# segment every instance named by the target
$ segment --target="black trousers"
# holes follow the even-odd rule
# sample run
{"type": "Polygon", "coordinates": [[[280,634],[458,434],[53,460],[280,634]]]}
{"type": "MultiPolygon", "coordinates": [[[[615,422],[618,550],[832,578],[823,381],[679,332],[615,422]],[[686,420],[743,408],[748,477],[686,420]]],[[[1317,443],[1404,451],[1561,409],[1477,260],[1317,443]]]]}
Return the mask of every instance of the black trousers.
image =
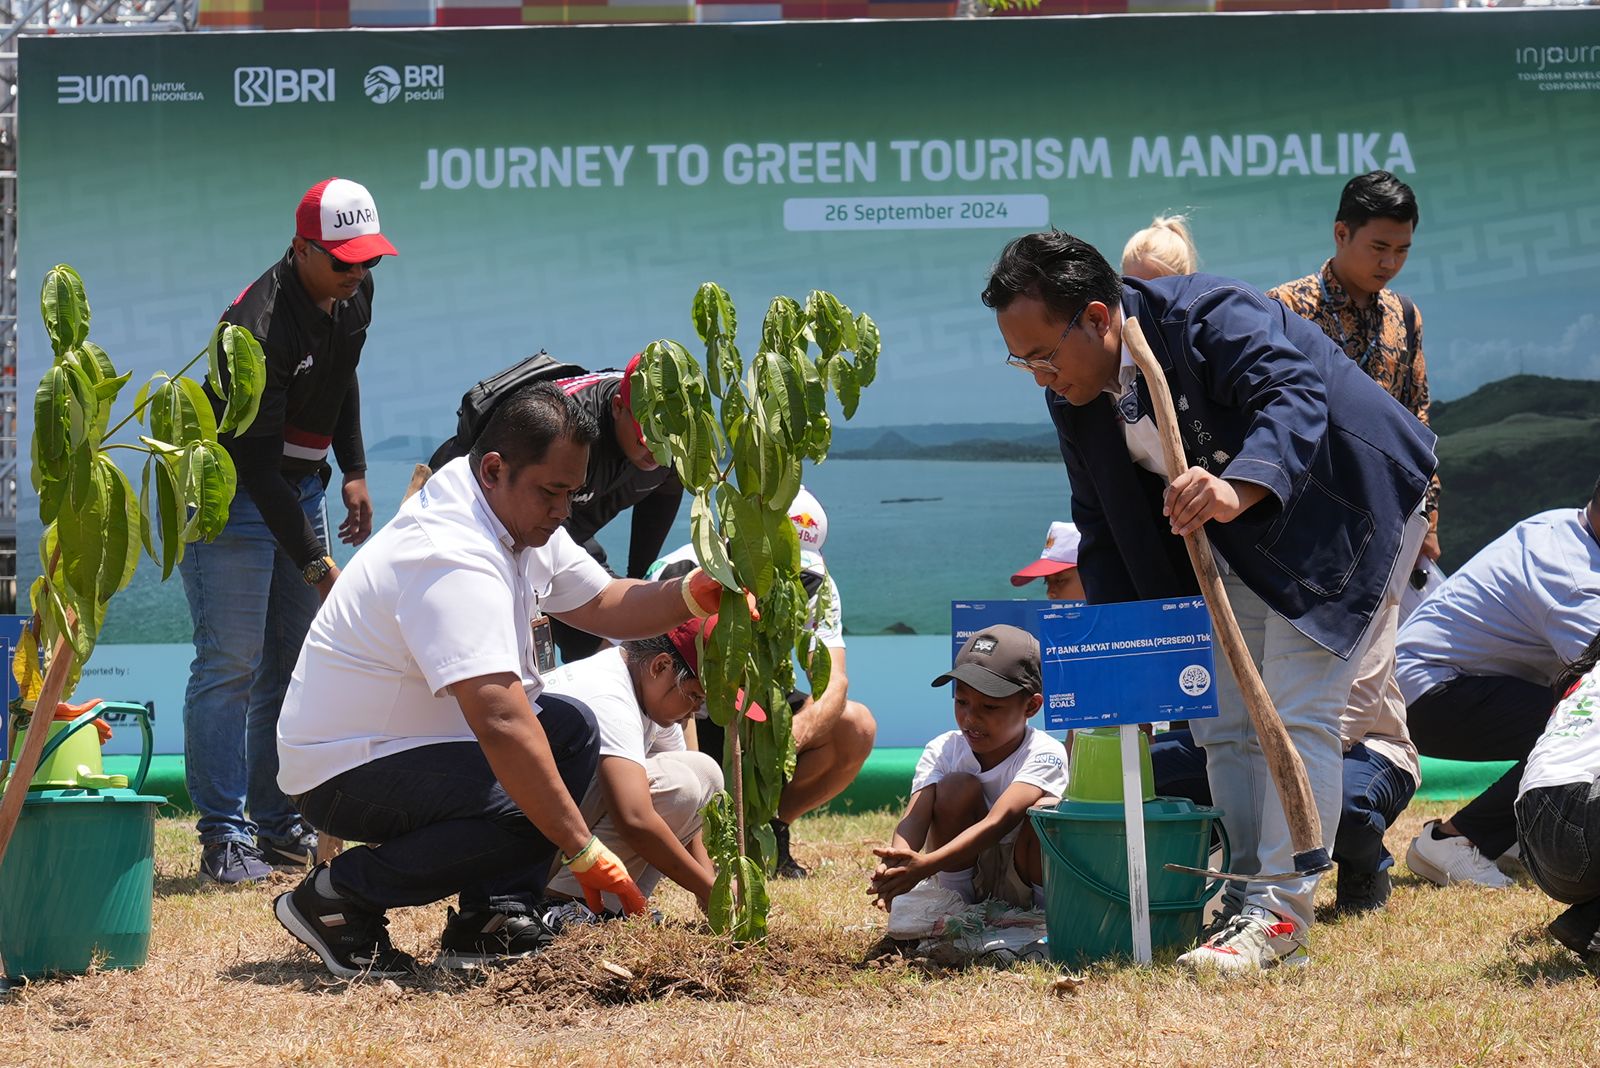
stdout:
{"type": "Polygon", "coordinates": [[[1468,761],[1517,760],[1516,765],[1453,816],[1451,823],[1486,856],[1494,860],[1518,840],[1514,805],[1527,757],[1546,726],[1557,701],[1551,687],[1504,676],[1462,676],[1434,686],[1408,706],[1407,719],[1411,736],[1421,754],[1438,758],[1468,761]]]}
{"type": "MultiPolygon", "coordinates": [[[[496,778],[480,746],[473,740],[424,746],[387,756],[340,774],[296,799],[301,812],[317,830],[364,844],[347,850],[331,862],[330,873],[337,893],[374,911],[427,904],[459,893],[462,910],[514,904],[530,911],[542,896],[557,850],[521,811],[496,778]]],[[[546,694],[540,697],[540,718],[563,783],[574,799],[582,799],[598,767],[598,731],[591,711],[580,703],[546,694]]]]}

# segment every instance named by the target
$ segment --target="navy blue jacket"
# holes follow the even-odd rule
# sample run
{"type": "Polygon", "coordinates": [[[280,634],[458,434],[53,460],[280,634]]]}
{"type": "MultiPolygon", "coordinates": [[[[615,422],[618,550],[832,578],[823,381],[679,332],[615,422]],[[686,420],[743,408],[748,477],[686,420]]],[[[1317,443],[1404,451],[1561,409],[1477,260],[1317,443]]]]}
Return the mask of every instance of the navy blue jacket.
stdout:
{"type": "MultiPolygon", "coordinates": [[[[1398,555],[1406,519],[1420,509],[1435,464],[1435,435],[1372,380],[1314,325],[1250,286],[1217,276],[1192,275],[1147,282],[1124,279],[1123,315],[1138,320],[1156,358],[1166,370],[1189,462],[1220,477],[1261,484],[1268,496],[1230,523],[1207,523],[1209,540],[1245,584],[1307,636],[1343,658],[1351,655],[1376,610],[1398,555]]],[[[1160,513],[1164,482],[1132,461],[1111,398],[1104,394],[1081,408],[1046,390],[1072,487],[1072,514],[1081,532],[1080,572],[1091,604],[1187,595],[1198,588],[1183,545],[1160,513]]],[[[1141,414],[1152,410],[1143,376],[1136,382],[1141,414]]]]}

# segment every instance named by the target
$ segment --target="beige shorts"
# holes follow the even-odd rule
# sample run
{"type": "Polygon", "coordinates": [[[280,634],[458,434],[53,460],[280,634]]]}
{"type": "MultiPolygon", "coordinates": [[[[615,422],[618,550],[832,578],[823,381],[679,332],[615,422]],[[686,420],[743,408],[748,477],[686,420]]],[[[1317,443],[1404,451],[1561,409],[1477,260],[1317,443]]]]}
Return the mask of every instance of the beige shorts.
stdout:
{"type": "Polygon", "coordinates": [[[997,843],[979,854],[974,863],[974,890],[977,900],[997,899],[1019,908],[1031,909],[1035,905],[1033,888],[1017,871],[1014,858],[1015,841],[997,843]]]}

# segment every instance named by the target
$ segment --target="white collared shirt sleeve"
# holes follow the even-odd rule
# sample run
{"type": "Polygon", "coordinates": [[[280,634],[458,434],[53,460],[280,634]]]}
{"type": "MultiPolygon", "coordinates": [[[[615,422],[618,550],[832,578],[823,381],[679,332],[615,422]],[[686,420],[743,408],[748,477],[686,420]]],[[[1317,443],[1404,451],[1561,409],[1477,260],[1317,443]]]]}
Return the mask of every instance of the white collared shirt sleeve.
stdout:
{"type": "Polygon", "coordinates": [[[503,673],[522,675],[514,598],[502,574],[459,561],[447,563],[441,559],[436,567],[417,576],[400,591],[395,607],[395,618],[406,647],[434,696],[443,697],[453,683],[492,674],[503,673]]]}
{"type": "Polygon", "coordinates": [[[540,609],[546,612],[559,613],[579,608],[593,600],[614,579],[562,528],[543,546],[529,551],[532,556],[529,572],[540,609]]]}

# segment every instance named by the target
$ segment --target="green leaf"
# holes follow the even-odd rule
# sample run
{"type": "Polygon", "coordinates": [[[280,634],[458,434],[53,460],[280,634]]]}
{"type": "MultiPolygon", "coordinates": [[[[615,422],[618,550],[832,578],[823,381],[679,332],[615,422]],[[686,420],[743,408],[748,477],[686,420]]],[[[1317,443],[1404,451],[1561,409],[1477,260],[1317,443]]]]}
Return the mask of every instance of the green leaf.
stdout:
{"type": "Polygon", "coordinates": [[[770,897],[767,887],[765,873],[759,864],[747,857],[740,857],[739,862],[739,879],[743,892],[743,899],[739,902],[738,915],[733,934],[736,941],[745,942],[761,941],[767,937],[768,930],[767,919],[770,912],[770,897]]]}
{"type": "Polygon", "coordinates": [[[140,520],[139,503],[125,474],[102,453],[97,460],[105,474],[107,497],[104,553],[97,585],[102,603],[128,586],[135,571],[140,553],[140,520]]]}
{"type": "Polygon", "coordinates": [[[80,599],[94,598],[98,594],[100,572],[105,552],[105,533],[110,492],[104,471],[96,462],[97,454],[89,454],[84,461],[89,473],[89,491],[59,514],[56,524],[67,584],[80,599]]]}
{"type": "Polygon", "coordinates": [[[739,585],[754,592],[758,599],[767,596],[774,579],[771,550],[768,546],[762,516],[763,511],[757,498],[746,496],[724,482],[717,489],[717,499],[723,522],[723,530],[729,542],[729,553],[739,585]]]}
{"type": "Polygon", "coordinates": [[[54,355],[57,360],[68,350],[78,346],[87,339],[90,320],[90,310],[82,280],[76,271],[68,265],[59,264],[46,273],[41,294],[41,310],[47,335],[50,339],[54,355]]]}
{"type": "Polygon", "coordinates": [[[232,324],[221,325],[215,337],[215,348],[219,349],[226,368],[228,382],[223,415],[218,428],[221,433],[244,433],[256,418],[266,381],[266,365],[264,353],[257,339],[245,328],[232,324]]]}
{"type": "Polygon", "coordinates": [[[737,588],[738,584],[726,547],[718,533],[709,501],[709,491],[700,491],[695,493],[691,507],[691,538],[697,558],[702,568],[725,588],[737,588]]]}
{"type": "Polygon", "coordinates": [[[176,406],[182,418],[182,429],[179,437],[171,440],[186,447],[201,442],[215,442],[217,438],[217,426],[211,401],[199,383],[186,377],[180,377],[173,382],[179,399],[176,406]]]}
{"type": "Polygon", "coordinates": [[[159,563],[161,559],[153,533],[150,484],[152,467],[163,462],[156,456],[152,456],[145,462],[141,476],[141,487],[138,502],[141,546],[151,559],[159,563]]]}
{"type": "Polygon", "coordinates": [[[168,579],[182,556],[187,524],[184,519],[183,481],[175,463],[166,456],[156,460],[153,465],[156,474],[157,500],[157,514],[161,543],[160,562],[162,566],[162,581],[168,579]]]}
{"type": "Polygon", "coordinates": [[[863,313],[856,318],[856,330],[858,338],[856,349],[858,375],[862,388],[870,386],[875,379],[877,364],[881,349],[881,340],[877,324],[867,315],[863,313]]]}
{"type": "MultiPolygon", "coordinates": [[[[770,547],[773,565],[780,576],[792,576],[800,571],[801,564],[798,534],[789,516],[788,503],[777,509],[769,507],[762,510],[762,518],[767,542],[770,547]]],[[[792,465],[798,472],[799,464],[798,459],[792,465]]],[[[792,502],[795,495],[791,493],[787,501],[792,502]]],[[[794,487],[798,490],[798,473],[794,487]]]]}
{"type": "Polygon", "coordinates": [[[86,443],[71,454],[67,474],[68,492],[65,503],[74,508],[82,507],[93,491],[94,457],[98,454],[93,447],[86,443]]]}
{"type": "Polygon", "coordinates": [[[718,622],[705,646],[701,666],[700,679],[707,696],[707,711],[717,725],[726,726],[735,718],[734,699],[748,658],[752,632],[752,622],[747,611],[743,591],[724,587],[719,605],[718,622]]]}
{"type": "Polygon", "coordinates": [[[805,314],[798,302],[788,296],[777,296],[772,299],[763,321],[761,346],[764,350],[789,352],[795,347],[804,327],[805,314]]]}
{"type": "Polygon", "coordinates": [[[692,308],[692,315],[697,333],[702,342],[709,342],[716,335],[734,336],[737,332],[737,318],[731,299],[724,289],[715,283],[706,281],[697,289],[692,308]]]}
{"type": "Polygon", "coordinates": [[[46,370],[36,391],[34,407],[36,455],[47,463],[62,460],[70,451],[70,433],[72,396],[66,369],[57,363],[46,370]]]}
{"type": "Polygon", "coordinates": [[[185,540],[211,541],[221,533],[227,523],[230,505],[236,492],[236,471],[230,456],[220,444],[213,440],[195,442],[186,450],[187,490],[186,505],[192,512],[184,534],[185,540]]]}
{"type": "Polygon", "coordinates": [[[843,317],[840,302],[830,292],[814,291],[808,295],[805,310],[806,317],[810,320],[813,335],[824,359],[832,357],[845,346],[845,332],[841,324],[843,317]]]}
{"type": "Polygon", "coordinates": [[[844,359],[833,361],[831,366],[834,388],[840,400],[843,413],[846,419],[852,418],[859,404],[861,385],[855,367],[844,359]]]}

